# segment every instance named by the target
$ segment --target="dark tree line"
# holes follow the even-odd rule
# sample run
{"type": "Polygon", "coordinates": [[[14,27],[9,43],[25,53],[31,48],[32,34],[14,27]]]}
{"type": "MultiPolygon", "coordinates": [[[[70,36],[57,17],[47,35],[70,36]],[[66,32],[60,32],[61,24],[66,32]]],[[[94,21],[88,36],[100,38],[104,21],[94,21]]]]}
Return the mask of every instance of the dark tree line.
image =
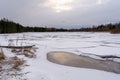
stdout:
{"type": "Polygon", "coordinates": [[[120,23],[114,23],[116,24],[109,23],[111,24],[102,25],[94,26],[91,28],[82,28],[77,31],[79,31],[92,32],[107,32],[116,33],[120,33],[120,23]]]}
{"type": "Polygon", "coordinates": [[[18,23],[12,22],[14,21],[8,21],[10,20],[4,18],[0,20],[0,33],[10,33],[23,32],[24,31],[24,27],[18,23]]]}
{"type": "Polygon", "coordinates": [[[35,27],[23,26],[18,23],[16,23],[7,19],[4,18],[0,20],[0,33],[14,33],[27,32],[52,32],[63,31],[67,31],[67,29],[61,29],[63,28],[59,29],[54,28],[40,27],[35,27]]]}
{"type": "Polygon", "coordinates": [[[116,33],[120,33],[120,23],[113,24],[109,23],[111,24],[102,25],[94,26],[91,28],[90,27],[86,28],[74,29],[65,29],[61,28],[61,29],[54,28],[40,27],[34,27],[24,26],[18,23],[11,21],[7,19],[4,18],[0,20],[0,33],[13,33],[28,32],[107,32],[116,33]]]}

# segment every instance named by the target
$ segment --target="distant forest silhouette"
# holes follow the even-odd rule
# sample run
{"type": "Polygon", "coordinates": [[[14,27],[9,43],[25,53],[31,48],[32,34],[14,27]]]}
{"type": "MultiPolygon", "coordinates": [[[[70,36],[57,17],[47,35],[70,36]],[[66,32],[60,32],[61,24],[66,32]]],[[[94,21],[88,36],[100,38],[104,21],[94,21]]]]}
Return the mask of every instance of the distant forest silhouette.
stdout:
{"type": "Polygon", "coordinates": [[[113,23],[102,25],[104,24],[100,25],[91,27],[84,28],[74,29],[65,29],[61,28],[57,29],[59,28],[54,28],[40,27],[34,27],[24,26],[20,24],[9,20],[5,18],[4,18],[0,20],[0,33],[13,33],[28,32],[107,32],[116,33],[120,33],[120,23],[111,24],[113,23]]]}

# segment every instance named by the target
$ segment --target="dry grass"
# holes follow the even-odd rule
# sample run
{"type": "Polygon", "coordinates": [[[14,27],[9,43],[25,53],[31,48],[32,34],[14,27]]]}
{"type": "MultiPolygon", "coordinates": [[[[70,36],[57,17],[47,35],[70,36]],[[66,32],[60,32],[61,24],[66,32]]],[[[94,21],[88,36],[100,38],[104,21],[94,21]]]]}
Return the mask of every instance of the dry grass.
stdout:
{"type": "MultiPolygon", "coordinates": [[[[25,60],[22,59],[16,56],[12,57],[9,57],[5,56],[3,51],[1,47],[0,52],[0,80],[9,80],[7,79],[12,80],[10,79],[15,80],[27,80],[25,76],[28,72],[22,72],[22,68],[26,67],[24,66],[29,66],[25,64],[25,60]]],[[[11,48],[12,52],[17,53],[19,53],[26,56],[26,57],[30,57],[30,58],[34,57],[35,53],[31,51],[33,50],[29,49],[14,49],[16,48],[12,49],[11,48]]]]}
{"type": "Polygon", "coordinates": [[[11,60],[13,63],[13,64],[12,68],[16,69],[20,69],[18,68],[23,65],[25,62],[24,60],[20,59],[16,56],[14,57],[12,57],[11,60]]]}
{"type": "Polygon", "coordinates": [[[17,49],[13,48],[12,47],[11,52],[15,53],[19,55],[25,55],[27,57],[31,58],[35,58],[36,56],[35,51],[36,53],[36,50],[32,48],[27,48],[17,49]]]}
{"type": "Polygon", "coordinates": [[[3,60],[0,60],[0,80],[6,80],[10,79],[14,80],[12,79],[17,80],[25,80],[25,77],[24,77],[26,73],[22,72],[22,68],[26,67],[24,66],[25,62],[24,60],[19,58],[16,56],[8,58],[7,57],[3,60]]]}
{"type": "Polygon", "coordinates": [[[22,65],[23,66],[25,64],[25,60],[21,59],[16,56],[14,57],[7,58],[5,59],[0,61],[0,64],[1,68],[5,68],[6,70],[6,68],[9,69],[20,69],[22,65]]]}
{"type": "MultiPolygon", "coordinates": [[[[25,62],[26,61],[16,56],[12,57],[9,57],[5,56],[3,51],[1,47],[0,52],[0,80],[12,80],[10,79],[15,80],[27,80],[25,76],[28,72],[22,72],[22,67],[23,69],[26,65],[25,62]]],[[[21,50],[19,49],[17,49],[17,51],[16,50],[15,48],[13,51],[14,52],[15,50],[17,52],[18,50],[21,50]]]]}
{"type": "Polygon", "coordinates": [[[5,56],[3,51],[1,47],[0,52],[0,60],[1,60],[5,59],[5,56]]]}

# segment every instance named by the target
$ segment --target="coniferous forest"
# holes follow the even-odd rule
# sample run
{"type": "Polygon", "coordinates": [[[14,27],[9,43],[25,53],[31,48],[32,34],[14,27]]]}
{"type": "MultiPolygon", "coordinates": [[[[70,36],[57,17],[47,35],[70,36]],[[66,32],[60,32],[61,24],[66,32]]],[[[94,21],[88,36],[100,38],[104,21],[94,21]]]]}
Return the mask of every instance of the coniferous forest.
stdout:
{"type": "Polygon", "coordinates": [[[77,29],[65,29],[61,28],[57,29],[59,28],[54,28],[40,27],[34,27],[24,26],[20,24],[9,20],[5,18],[4,18],[0,20],[0,33],[13,33],[28,32],[107,32],[116,33],[120,33],[120,23],[111,24],[113,23],[108,24],[95,26],[91,27],[83,28],[84,27],[77,29]]]}

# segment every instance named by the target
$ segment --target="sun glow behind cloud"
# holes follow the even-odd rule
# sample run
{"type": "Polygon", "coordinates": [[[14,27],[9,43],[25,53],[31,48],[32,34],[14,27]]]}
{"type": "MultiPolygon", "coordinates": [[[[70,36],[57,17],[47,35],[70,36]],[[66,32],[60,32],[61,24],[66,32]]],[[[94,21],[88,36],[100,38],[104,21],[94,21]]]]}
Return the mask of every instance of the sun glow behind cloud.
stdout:
{"type": "Polygon", "coordinates": [[[56,11],[54,12],[58,12],[59,14],[59,12],[72,10],[72,5],[71,5],[73,1],[74,0],[48,0],[47,3],[46,1],[44,5],[47,7],[49,7],[53,9],[54,10],[56,11]]]}

